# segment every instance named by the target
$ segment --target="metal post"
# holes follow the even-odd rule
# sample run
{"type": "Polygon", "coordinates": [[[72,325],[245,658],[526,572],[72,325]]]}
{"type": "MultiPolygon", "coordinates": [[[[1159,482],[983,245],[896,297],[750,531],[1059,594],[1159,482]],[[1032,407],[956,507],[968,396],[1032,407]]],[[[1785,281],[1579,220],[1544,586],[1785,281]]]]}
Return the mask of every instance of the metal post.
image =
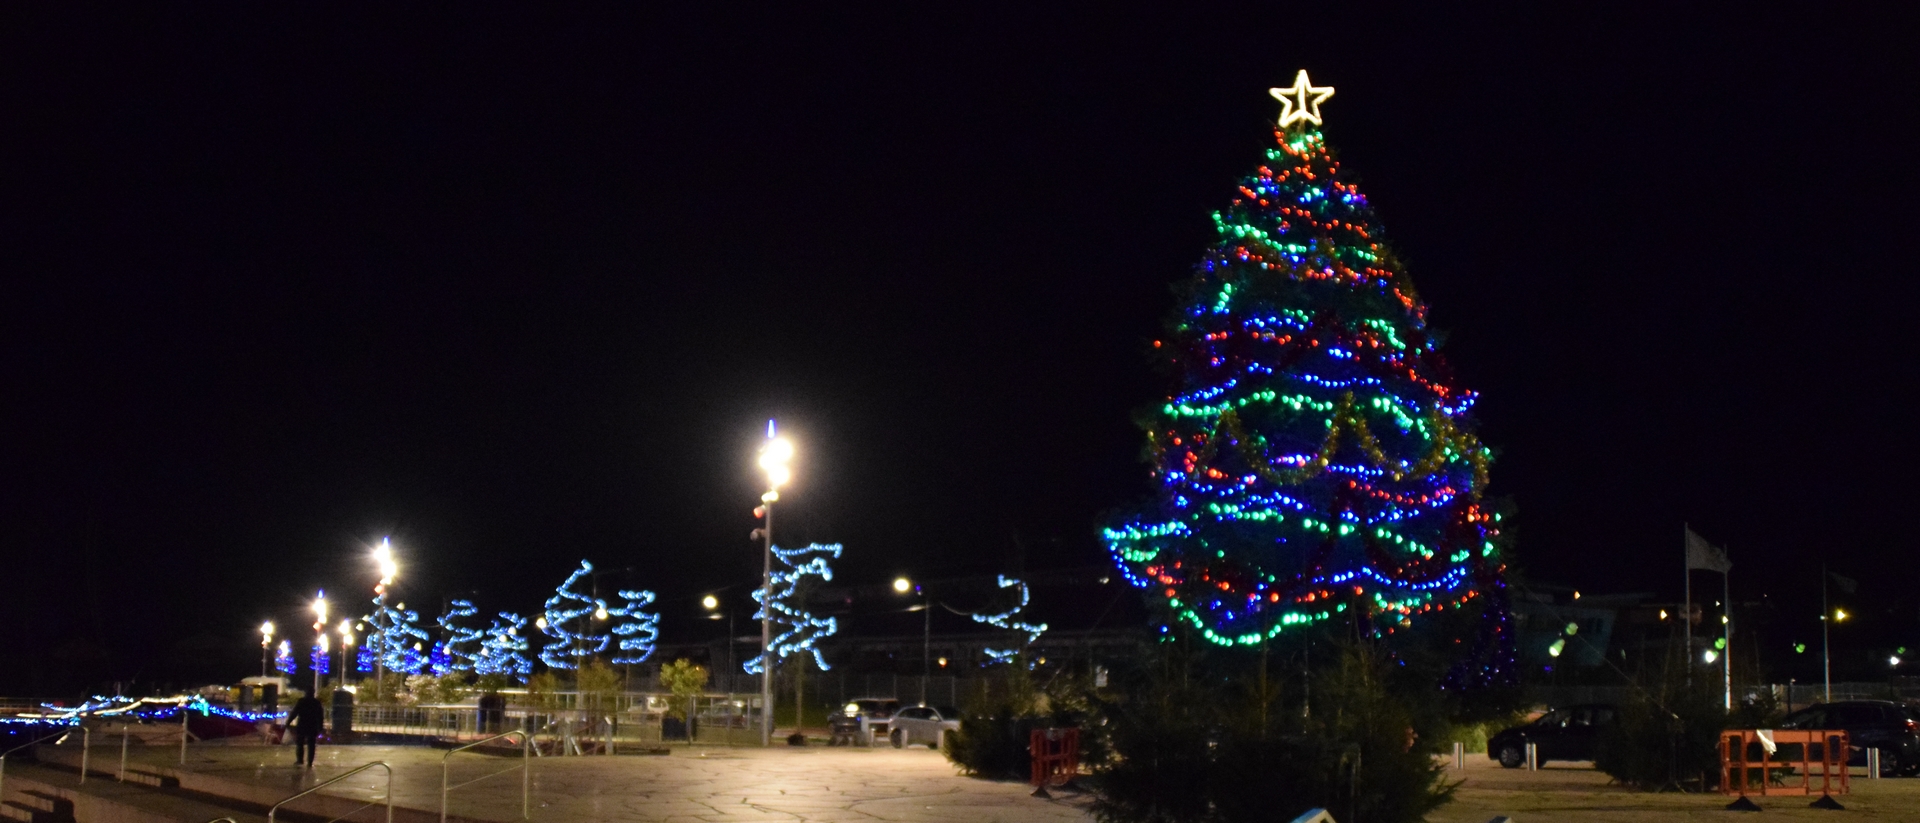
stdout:
{"type": "Polygon", "coordinates": [[[1538,762],[1537,743],[1533,742],[1525,743],[1526,766],[1529,771],[1534,771],[1538,770],[1538,762]]]}
{"type": "Polygon", "coordinates": [[[1464,747],[1464,742],[1453,742],[1453,768],[1457,770],[1464,770],[1465,766],[1464,747]]]}
{"type": "Polygon", "coordinates": [[[180,765],[185,765],[188,737],[190,733],[188,727],[188,703],[183,701],[180,705],[181,718],[181,738],[179,754],[179,761],[180,765]]]}
{"type": "Polygon", "coordinates": [[[765,509],[762,596],[761,610],[762,614],[761,653],[762,666],[761,681],[762,713],[761,745],[771,747],[774,702],[771,685],[773,661],[771,646],[771,565],[772,527],[774,508],[772,498],[775,494],[770,491],[763,498],[765,509]]]}
{"type": "Polygon", "coordinates": [[[126,764],[128,753],[128,743],[130,724],[123,722],[123,733],[118,776],[118,782],[125,782],[126,764]]]}
{"type": "Polygon", "coordinates": [[[83,724],[81,726],[83,737],[82,759],[81,761],[79,783],[84,784],[87,778],[89,769],[90,743],[90,733],[91,729],[83,724]]]}
{"type": "Polygon", "coordinates": [[[1822,611],[1821,620],[1823,635],[1823,658],[1824,702],[1832,702],[1830,664],[1829,626],[1831,617],[1828,599],[1827,571],[1824,562],[1821,568],[1822,592],[1822,611]]]}
{"type": "Polygon", "coordinates": [[[920,691],[920,705],[926,705],[927,695],[927,681],[930,677],[931,658],[930,653],[930,625],[931,605],[930,596],[923,596],[923,676],[920,691]]]}

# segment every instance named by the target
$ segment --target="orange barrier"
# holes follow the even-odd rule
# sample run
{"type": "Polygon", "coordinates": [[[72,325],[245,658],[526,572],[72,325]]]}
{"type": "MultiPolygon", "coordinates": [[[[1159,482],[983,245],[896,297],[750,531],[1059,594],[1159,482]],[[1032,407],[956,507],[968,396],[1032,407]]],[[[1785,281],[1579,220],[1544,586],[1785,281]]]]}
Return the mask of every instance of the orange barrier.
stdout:
{"type": "Polygon", "coordinates": [[[1775,749],[1770,755],[1766,750],[1759,730],[1726,730],[1720,734],[1722,793],[1745,795],[1749,792],[1748,779],[1754,769],[1760,770],[1755,781],[1758,795],[1788,792],[1811,795],[1813,791],[1814,766],[1819,765],[1820,794],[1850,793],[1850,785],[1847,761],[1850,749],[1848,734],[1842,730],[1769,730],[1764,733],[1770,737],[1775,749]],[[1783,770],[1796,766],[1802,781],[1799,786],[1772,787],[1774,772],[1783,770]],[[1789,747],[1798,747],[1797,758],[1789,747]]]}
{"type": "Polygon", "coordinates": [[[1042,792],[1047,784],[1064,785],[1078,773],[1078,728],[1059,729],[1032,729],[1030,735],[1031,783],[1042,792]]]}

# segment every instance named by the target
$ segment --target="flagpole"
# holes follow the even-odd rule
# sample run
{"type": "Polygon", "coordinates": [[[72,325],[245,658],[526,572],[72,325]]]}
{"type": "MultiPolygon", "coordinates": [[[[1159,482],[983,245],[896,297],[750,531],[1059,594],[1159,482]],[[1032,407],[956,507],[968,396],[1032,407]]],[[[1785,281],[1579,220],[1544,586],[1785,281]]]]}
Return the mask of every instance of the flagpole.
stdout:
{"type": "Polygon", "coordinates": [[[1725,709],[1731,712],[1731,662],[1730,619],[1731,609],[1730,586],[1730,561],[1723,572],[1723,642],[1725,647],[1722,656],[1725,691],[1725,709]]]}
{"type": "Polygon", "coordinates": [[[1691,674],[1692,651],[1691,644],[1691,562],[1689,537],[1691,533],[1688,525],[1683,522],[1683,586],[1685,593],[1685,605],[1682,622],[1686,633],[1683,657],[1685,664],[1687,686],[1690,688],[1692,679],[1691,674]]]}
{"type": "Polygon", "coordinates": [[[1823,660],[1824,702],[1832,703],[1831,689],[1829,629],[1830,619],[1828,597],[1828,586],[1826,566],[1823,561],[1821,574],[1822,586],[1822,613],[1821,618],[1823,634],[1823,660]]]}

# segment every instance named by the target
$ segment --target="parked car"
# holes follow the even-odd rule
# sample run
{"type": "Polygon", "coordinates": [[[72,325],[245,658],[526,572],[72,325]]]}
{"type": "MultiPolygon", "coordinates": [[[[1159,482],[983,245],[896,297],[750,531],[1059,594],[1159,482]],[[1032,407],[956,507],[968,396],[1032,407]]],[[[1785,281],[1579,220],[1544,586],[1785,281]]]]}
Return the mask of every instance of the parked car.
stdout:
{"type": "Polygon", "coordinates": [[[890,729],[890,721],[901,706],[899,699],[864,697],[849,701],[842,710],[829,717],[829,745],[850,745],[856,743],[870,746],[877,737],[886,735],[890,729]]]}
{"type": "Polygon", "coordinates": [[[1920,728],[1914,709],[1896,702],[1880,700],[1851,700],[1819,704],[1791,713],[1780,725],[1780,729],[1845,730],[1849,738],[1849,765],[1866,765],[1866,748],[1878,748],[1880,752],[1880,769],[1883,776],[1920,773],[1920,728]]]}
{"type": "Polygon", "coordinates": [[[915,743],[923,743],[936,750],[941,748],[946,733],[958,730],[962,713],[956,708],[948,706],[917,706],[900,709],[891,720],[890,740],[896,749],[915,743]]]}
{"type": "Polygon", "coordinates": [[[1501,731],[1488,739],[1488,757],[1506,768],[1518,768],[1525,764],[1525,745],[1530,742],[1536,744],[1536,764],[1551,761],[1593,760],[1600,730],[1613,723],[1617,715],[1616,706],[1606,704],[1583,704],[1554,709],[1530,723],[1501,731]]]}

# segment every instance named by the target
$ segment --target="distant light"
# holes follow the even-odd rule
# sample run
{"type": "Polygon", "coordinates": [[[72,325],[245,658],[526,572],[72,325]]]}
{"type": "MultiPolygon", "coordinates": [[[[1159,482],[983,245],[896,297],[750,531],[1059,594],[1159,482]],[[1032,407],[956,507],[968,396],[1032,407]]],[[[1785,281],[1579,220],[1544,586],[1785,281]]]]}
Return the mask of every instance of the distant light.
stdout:
{"type": "Polygon", "coordinates": [[[595,618],[599,620],[607,620],[609,613],[604,604],[599,604],[594,613],[595,618]]]}
{"type": "Polygon", "coordinates": [[[710,610],[717,608],[719,601],[715,596],[710,594],[703,597],[701,603],[704,608],[710,610]]]}
{"type": "Polygon", "coordinates": [[[1805,653],[1807,646],[1803,643],[1795,643],[1793,647],[1796,653],[1805,653]]]}
{"type": "Polygon", "coordinates": [[[1577,590],[1573,592],[1573,599],[1577,601],[1581,597],[1581,593],[1577,590]]]}
{"type": "Polygon", "coordinates": [[[1842,609],[1835,609],[1835,622],[1841,622],[1848,618],[1849,615],[1842,609]]]}
{"type": "Polygon", "coordinates": [[[548,628],[548,622],[544,616],[536,618],[535,624],[537,628],[544,630],[548,628]]]}
{"type": "Polygon", "coordinates": [[[894,590],[899,593],[906,593],[911,589],[912,585],[909,579],[905,577],[898,577],[893,583],[894,590]]]}
{"type": "Polygon", "coordinates": [[[270,637],[275,633],[275,626],[270,620],[261,624],[260,628],[263,638],[270,637]]]}
{"type": "Polygon", "coordinates": [[[937,661],[939,666],[944,667],[948,666],[948,659],[945,657],[941,657],[937,659],[937,661]]]}
{"type": "Polygon", "coordinates": [[[1579,628],[1577,623],[1573,622],[1569,622],[1564,629],[1566,635],[1571,636],[1577,634],[1579,628]]]}
{"type": "Polygon", "coordinates": [[[1901,663],[1901,658],[1896,655],[1889,657],[1889,666],[1898,667],[1901,663]]]}
{"type": "Polygon", "coordinates": [[[1704,662],[1711,664],[1717,660],[1719,656],[1715,650],[1709,649],[1702,654],[1704,662]]]}
{"type": "Polygon", "coordinates": [[[1549,656],[1557,658],[1562,654],[1566,645],[1565,639],[1561,638],[1554,641],[1547,649],[1549,656]]]}
{"type": "Polygon", "coordinates": [[[397,575],[398,567],[393,555],[390,544],[390,537],[383,539],[380,545],[374,549],[373,556],[379,568],[381,575],[380,586],[390,585],[397,575]]]}
{"type": "Polygon", "coordinates": [[[1664,609],[1659,610],[1659,619],[1663,621],[1667,620],[1669,616],[1668,612],[1664,609]]]}

